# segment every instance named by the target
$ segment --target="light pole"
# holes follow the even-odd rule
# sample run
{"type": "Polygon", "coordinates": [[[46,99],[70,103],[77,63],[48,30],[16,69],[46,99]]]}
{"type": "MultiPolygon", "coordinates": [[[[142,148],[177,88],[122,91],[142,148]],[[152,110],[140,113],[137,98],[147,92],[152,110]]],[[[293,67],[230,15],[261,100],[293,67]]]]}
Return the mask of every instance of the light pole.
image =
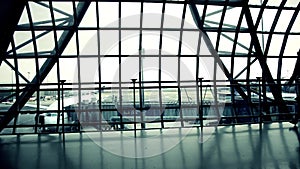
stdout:
{"type": "Polygon", "coordinates": [[[146,126],[144,122],[144,65],[143,61],[145,52],[145,50],[146,49],[142,48],[141,53],[140,64],[141,68],[140,69],[141,72],[139,73],[141,74],[140,77],[140,102],[139,106],[140,108],[141,124],[141,128],[144,129],[146,128],[146,126]]]}
{"type": "Polygon", "coordinates": [[[198,78],[198,82],[200,82],[200,108],[199,115],[201,117],[199,117],[201,129],[203,126],[203,105],[202,90],[202,86],[203,78],[198,78]]]}
{"type": "Polygon", "coordinates": [[[65,138],[64,125],[64,91],[63,86],[64,88],[64,82],[65,84],[66,80],[61,80],[59,81],[62,86],[61,91],[62,89],[62,98],[61,96],[62,100],[62,104],[60,105],[62,105],[61,109],[62,115],[62,128],[63,138],[63,142],[65,142],[65,138]]]}
{"type": "Polygon", "coordinates": [[[262,121],[262,117],[261,102],[261,77],[257,77],[258,82],[258,86],[259,100],[259,114],[260,120],[259,125],[260,123],[260,128],[261,130],[262,121]]]}
{"type": "Polygon", "coordinates": [[[135,83],[137,79],[131,79],[133,84],[133,103],[134,117],[134,135],[136,138],[136,111],[135,106],[136,108],[135,97],[135,83]]]}

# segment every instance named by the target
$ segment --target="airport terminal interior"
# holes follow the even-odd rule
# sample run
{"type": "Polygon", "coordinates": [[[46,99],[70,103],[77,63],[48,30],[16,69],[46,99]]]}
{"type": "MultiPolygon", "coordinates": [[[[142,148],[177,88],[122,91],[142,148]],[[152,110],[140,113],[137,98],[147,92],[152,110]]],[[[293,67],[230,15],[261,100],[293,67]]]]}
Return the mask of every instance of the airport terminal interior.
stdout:
{"type": "Polygon", "coordinates": [[[40,1],[28,0],[0,1],[0,107],[0,169],[45,169],[128,168],[137,169],[230,168],[261,169],[259,168],[294,169],[300,168],[299,106],[300,102],[300,0],[144,0],[140,1],[124,0],[97,0],[89,1],[63,0],[40,1]]]}

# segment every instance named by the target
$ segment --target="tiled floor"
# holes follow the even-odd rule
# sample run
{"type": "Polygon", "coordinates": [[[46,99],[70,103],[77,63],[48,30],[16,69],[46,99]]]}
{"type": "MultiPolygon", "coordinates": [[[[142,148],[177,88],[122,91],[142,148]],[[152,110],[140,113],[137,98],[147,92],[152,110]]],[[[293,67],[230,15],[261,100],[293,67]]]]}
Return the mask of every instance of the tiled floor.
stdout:
{"type": "Polygon", "coordinates": [[[88,134],[88,133],[76,134],[65,134],[65,143],[62,135],[55,134],[41,135],[0,136],[0,168],[14,169],[61,169],[65,168],[76,169],[127,169],[131,168],[152,169],[180,169],[187,168],[191,169],[198,168],[210,169],[241,168],[289,168],[293,169],[300,168],[299,142],[297,137],[296,132],[288,130],[292,125],[288,123],[275,123],[271,124],[263,124],[261,131],[258,125],[223,126],[216,128],[205,128],[202,141],[201,139],[201,130],[196,128],[190,129],[154,130],[138,131],[135,139],[133,131],[119,131],[88,134]]]}

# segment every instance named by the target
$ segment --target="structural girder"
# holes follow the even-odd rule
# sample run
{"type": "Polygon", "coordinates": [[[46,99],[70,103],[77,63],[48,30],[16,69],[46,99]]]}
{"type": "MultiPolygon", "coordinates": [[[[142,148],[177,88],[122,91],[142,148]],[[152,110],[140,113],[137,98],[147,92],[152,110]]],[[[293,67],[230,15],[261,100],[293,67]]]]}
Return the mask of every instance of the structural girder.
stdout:
{"type": "Polygon", "coordinates": [[[288,109],[285,102],[282,97],[282,91],[280,85],[275,83],[269,68],[266,61],[266,57],[265,57],[261,47],[260,44],[258,37],[256,33],[255,25],[254,25],[249,6],[247,4],[247,7],[245,9],[245,18],[249,28],[250,32],[251,40],[253,43],[257,56],[259,62],[262,69],[262,72],[270,88],[272,94],[274,98],[275,103],[278,105],[279,109],[279,113],[288,113],[288,109]]]}
{"type": "MultiPolygon", "coordinates": [[[[219,65],[223,71],[225,75],[230,81],[233,85],[236,90],[244,100],[248,100],[248,97],[244,92],[240,85],[233,79],[232,75],[231,75],[226,67],[220,58],[221,57],[215,57],[216,61],[219,65]]],[[[201,29],[203,26],[201,19],[195,4],[191,3],[192,4],[189,4],[190,9],[194,20],[197,27],[208,37],[207,33],[201,29]]],[[[208,44],[208,48],[210,52],[214,55],[217,55],[216,51],[213,48],[212,50],[212,46],[213,46],[209,40],[204,42],[207,44],[208,44]]],[[[205,37],[204,39],[206,39],[205,37]]]]}
{"type": "MultiPolygon", "coordinates": [[[[18,114],[18,110],[19,110],[26,104],[29,99],[34,93],[34,92],[38,90],[39,86],[46,77],[53,67],[57,62],[59,57],[66,47],[68,43],[69,42],[76,31],[76,29],[75,29],[68,31],[64,31],[62,35],[58,41],[58,45],[57,49],[58,50],[54,49],[55,57],[51,58],[48,58],[42,66],[39,71],[39,75],[34,77],[32,81],[24,88],[24,92],[20,95],[19,100],[14,103],[7,112],[7,114],[1,119],[0,126],[0,131],[18,114]]],[[[71,22],[75,28],[79,26],[80,23],[90,4],[90,2],[81,2],[77,5],[76,12],[76,22],[71,22]]]]}
{"type": "Polygon", "coordinates": [[[0,0],[0,22],[2,26],[0,28],[0,66],[5,58],[7,49],[9,45],[18,22],[21,16],[26,3],[26,1],[22,0],[12,0],[6,1],[2,0],[1,2],[0,0]]]}

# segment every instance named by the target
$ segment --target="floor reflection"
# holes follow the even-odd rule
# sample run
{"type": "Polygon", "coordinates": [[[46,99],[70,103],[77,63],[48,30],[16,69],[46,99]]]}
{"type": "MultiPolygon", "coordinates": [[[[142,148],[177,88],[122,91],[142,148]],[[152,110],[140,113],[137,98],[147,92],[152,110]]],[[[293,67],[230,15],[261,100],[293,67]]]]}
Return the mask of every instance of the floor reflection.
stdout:
{"type": "Polygon", "coordinates": [[[149,131],[138,131],[137,136],[142,139],[136,139],[130,131],[97,133],[98,137],[98,144],[86,133],[72,133],[65,135],[65,143],[62,135],[53,134],[45,135],[34,135],[0,136],[0,156],[1,168],[39,169],[40,168],[70,168],[74,169],[95,168],[120,168],[124,169],[131,168],[181,168],[273,168],[300,168],[299,143],[299,135],[298,128],[290,128],[293,126],[288,123],[274,123],[272,124],[263,124],[261,131],[258,125],[246,125],[226,126],[215,128],[215,130],[208,139],[201,144],[201,134],[206,134],[199,128],[194,128],[186,135],[184,129],[175,129],[166,135],[163,130],[149,131]],[[151,156],[147,156],[136,158],[121,156],[132,152],[134,157],[146,155],[151,150],[164,150],[168,147],[167,151],[151,156]],[[98,145],[105,145],[113,147],[120,150],[120,155],[98,145]],[[175,146],[169,148],[169,144],[175,144],[175,146]]]}

